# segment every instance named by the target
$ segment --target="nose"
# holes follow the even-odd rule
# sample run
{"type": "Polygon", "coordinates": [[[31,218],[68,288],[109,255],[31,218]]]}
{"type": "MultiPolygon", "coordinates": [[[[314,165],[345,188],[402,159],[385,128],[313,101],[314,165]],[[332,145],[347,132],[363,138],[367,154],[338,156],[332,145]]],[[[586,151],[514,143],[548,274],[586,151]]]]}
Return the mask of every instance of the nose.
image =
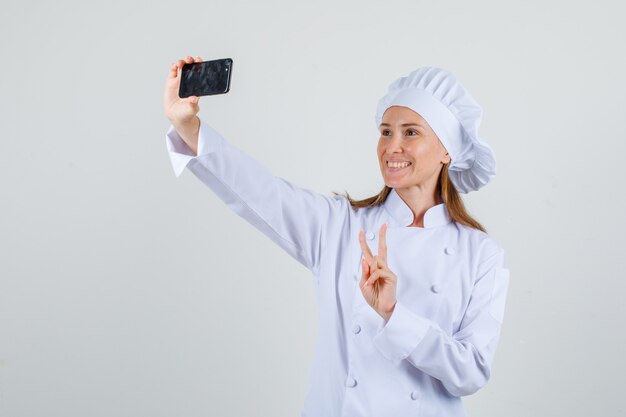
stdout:
{"type": "Polygon", "coordinates": [[[398,153],[402,153],[402,138],[400,134],[393,134],[392,136],[387,138],[387,145],[385,151],[385,153],[389,154],[398,153]]]}

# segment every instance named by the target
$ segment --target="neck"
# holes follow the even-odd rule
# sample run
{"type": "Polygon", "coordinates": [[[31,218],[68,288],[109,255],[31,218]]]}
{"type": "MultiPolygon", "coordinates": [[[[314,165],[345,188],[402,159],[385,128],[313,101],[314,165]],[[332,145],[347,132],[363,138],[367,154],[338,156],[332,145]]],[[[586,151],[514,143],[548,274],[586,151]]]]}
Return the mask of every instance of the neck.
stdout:
{"type": "Polygon", "coordinates": [[[435,193],[435,189],[432,187],[426,189],[419,186],[414,186],[400,189],[396,187],[396,192],[405,203],[409,206],[413,213],[414,217],[412,224],[408,227],[424,227],[424,215],[427,210],[434,206],[442,203],[441,198],[435,193]]]}

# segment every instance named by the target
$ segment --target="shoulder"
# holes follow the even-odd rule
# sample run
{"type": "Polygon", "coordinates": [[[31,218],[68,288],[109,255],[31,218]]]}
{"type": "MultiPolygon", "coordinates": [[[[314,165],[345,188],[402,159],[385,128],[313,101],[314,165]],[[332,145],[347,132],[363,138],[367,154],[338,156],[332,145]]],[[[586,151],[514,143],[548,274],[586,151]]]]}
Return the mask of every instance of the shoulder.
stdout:
{"type": "Polygon", "coordinates": [[[334,206],[334,208],[340,211],[344,214],[352,207],[349,201],[346,196],[339,194],[337,195],[327,195],[325,196],[328,201],[330,205],[334,206]]]}
{"type": "Polygon", "coordinates": [[[334,200],[335,205],[341,208],[345,213],[355,217],[368,217],[380,213],[384,207],[382,203],[375,205],[363,207],[356,207],[351,204],[349,200],[346,195],[341,194],[336,195],[328,196],[329,199],[334,200]]]}
{"type": "Polygon", "coordinates": [[[338,195],[325,195],[326,205],[329,208],[331,220],[334,226],[350,224],[357,217],[362,216],[366,211],[362,209],[357,209],[352,206],[346,196],[340,194],[338,195]]]}

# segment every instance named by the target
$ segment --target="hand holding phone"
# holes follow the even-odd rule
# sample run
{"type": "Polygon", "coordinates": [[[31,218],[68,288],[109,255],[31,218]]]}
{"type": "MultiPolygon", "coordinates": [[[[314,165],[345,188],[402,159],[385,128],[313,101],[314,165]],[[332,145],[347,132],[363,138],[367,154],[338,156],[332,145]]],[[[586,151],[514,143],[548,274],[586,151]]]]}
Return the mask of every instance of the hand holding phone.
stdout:
{"type": "Polygon", "coordinates": [[[179,93],[182,69],[185,64],[189,64],[202,62],[201,57],[194,58],[190,56],[186,56],[186,58],[179,60],[172,64],[167,78],[164,91],[163,106],[165,114],[181,137],[193,152],[197,154],[197,148],[199,125],[199,118],[196,116],[199,111],[199,96],[192,96],[184,98],[179,98],[179,93]]]}
{"type": "Polygon", "coordinates": [[[189,56],[172,64],[166,83],[164,97],[164,111],[170,121],[179,125],[191,121],[199,111],[198,101],[200,96],[227,93],[230,88],[230,82],[232,70],[232,59],[228,58],[203,62],[200,56],[195,58],[189,56]]]}
{"type": "Polygon", "coordinates": [[[182,67],[187,63],[202,62],[202,58],[198,56],[195,60],[191,55],[185,58],[177,61],[171,65],[166,82],[163,101],[164,111],[168,119],[172,122],[183,122],[188,121],[196,115],[199,111],[198,102],[199,98],[194,96],[181,99],[178,94],[180,83],[180,75],[182,67]]]}
{"type": "Polygon", "coordinates": [[[233,60],[230,58],[225,58],[210,61],[187,63],[182,67],[179,91],[179,97],[184,98],[192,96],[200,96],[220,94],[224,94],[229,91],[232,72],[233,60]]]}

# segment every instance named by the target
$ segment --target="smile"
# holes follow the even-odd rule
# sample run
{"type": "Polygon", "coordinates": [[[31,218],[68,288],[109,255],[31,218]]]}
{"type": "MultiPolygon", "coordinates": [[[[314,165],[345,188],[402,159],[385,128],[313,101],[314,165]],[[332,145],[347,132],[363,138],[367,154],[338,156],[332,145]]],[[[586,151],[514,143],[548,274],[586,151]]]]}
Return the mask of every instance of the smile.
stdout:
{"type": "Polygon", "coordinates": [[[405,168],[413,164],[409,162],[392,162],[388,161],[387,163],[387,167],[389,168],[393,171],[405,168]]]}

